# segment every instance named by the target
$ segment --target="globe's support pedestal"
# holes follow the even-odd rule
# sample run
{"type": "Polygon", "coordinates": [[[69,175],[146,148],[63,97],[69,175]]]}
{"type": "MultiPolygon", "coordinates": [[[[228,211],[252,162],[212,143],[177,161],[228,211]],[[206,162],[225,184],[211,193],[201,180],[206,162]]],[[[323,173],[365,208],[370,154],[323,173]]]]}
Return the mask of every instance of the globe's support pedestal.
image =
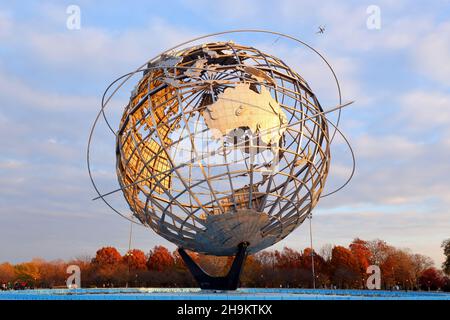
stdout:
{"type": "Polygon", "coordinates": [[[215,277],[208,274],[201,268],[195,262],[186,252],[183,248],[179,248],[178,251],[182,258],[185,263],[193,276],[198,283],[201,289],[212,290],[236,290],[239,284],[240,275],[242,271],[245,260],[247,254],[247,250],[248,244],[244,242],[239,244],[237,253],[230,269],[226,276],[215,277]]]}

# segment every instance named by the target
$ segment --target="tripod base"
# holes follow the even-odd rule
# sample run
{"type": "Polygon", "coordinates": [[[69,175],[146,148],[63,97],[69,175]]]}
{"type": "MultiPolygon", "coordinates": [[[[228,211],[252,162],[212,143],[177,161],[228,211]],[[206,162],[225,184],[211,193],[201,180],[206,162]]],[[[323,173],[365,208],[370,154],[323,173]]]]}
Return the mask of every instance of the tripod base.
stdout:
{"type": "Polygon", "coordinates": [[[178,248],[178,251],[184,262],[199,285],[201,289],[214,290],[236,290],[239,284],[240,275],[242,271],[246,256],[248,244],[244,242],[239,244],[237,253],[230,269],[226,276],[215,277],[208,274],[189,256],[183,248],[178,248]]]}

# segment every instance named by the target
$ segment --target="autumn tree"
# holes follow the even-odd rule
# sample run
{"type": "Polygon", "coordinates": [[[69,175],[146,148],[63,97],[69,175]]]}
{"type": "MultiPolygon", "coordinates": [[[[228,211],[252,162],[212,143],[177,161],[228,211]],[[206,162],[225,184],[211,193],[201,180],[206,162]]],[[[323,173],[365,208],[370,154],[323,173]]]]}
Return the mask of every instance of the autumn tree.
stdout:
{"type": "Polygon", "coordinates": [[[147,263],[147,259],[144,252],[141,250],[137,249],[133,249],[129,251],[122,257],[122,262],[131,270],[144,270],[147,268],[146,263],[147,263]]]}
{"type": "Polygon", "coordinates": [[[275,268],[276,260],[276,256],[274,251],[261,251],[256,254],[255,253],[255,258],[258,259],[261,264],[265,266],[269,266],[273,269],[275,268]]]}
{"type": "Polygon", "coordinates": [[[134,283],[137,287],[140,276],[142,276],[141,272],[146,271],[147,267],[146,265],[147,259],[144,252],[140,250],[136,249],[132,249],[127,252],[122,258],[121,263],[126,270],[126,286],[133,285],[134,283]]]}
{"type": "Polygon", "coordinates": [[[421,254],[411,254],[410,257],[412,265],[412,269],[413,279],[411,283],[411,285],[412,289],[416,288],[418,280],[423,271],[429,268],[433,267],[434,264],[432,259],[429,257],[425,256],[421,254]]]}
{"type": "Polygon", "coordinates": [[[331,261],[333,247],[335,247],[332,244],[328,243],[322,246],[319,252],[321,257],[323,258],[326,263],[327,261],[327,263],[331,261]]]}
{"type": "MultiPolygon", "coordinates": [[[[302,251],[286,247],[282,250],[263,251],[247,257],[241,277],[241,285],[249,287],[312,287],[312,255],[314,259],[314,266],[316,278],[316,287],[327,287],[333,284],[343,288],[361,288],[366,277],[365,270],[368,264],[380,265],[383,288],[391,288],[395,285],[411,289],[419,287],[426,290],[450,290],[450,280],[439,271],[433,268],[433,261],[428,257],[391,246],[381,240],[366,241],[356,238],[348,247],[327,245],[323,248],[320,255],[307,248],[302,251]]],[[[80,267],[82,274],[82,287],[97,286],[123,286],[127,283],[143,286],[164,287],[189,287],[198,285],[186,267],[177,250],[171,253],[163,246],[155,246],[146,258],[145,253],[135,248],[122,257],[115,248],[107,247],[99,249],[94,258],[82,257],[66,262],[61,260],[49,262],[39,259],[13,265],[5,263],[0,265],[0,282],[25,282],[28,286],[41,287],[65,286],[66,272],[68,264],[74,264],[80,267]]],[[[207,271],[215,275],[221,275],[228,271],[234,257],[215,257],[189,252],[189,255],[207,271]]],[[[447,250],[448,240],[443,245],[444,251],[447,250]]]]}
{"type": "Polygon", "coordinates": [[[353,256],[351,251],[345,247],[339,246],[335,246],[332,251],[332,257],[330,262],[333,282],[342,288],[348,288],[356,286],[356,284],[360,283],[360,277],[358,264],[353,256]]]}
{"type": "Polygon", "coordinates": [[[242,286],[251,287],[258,287],[262,286],[262,267],[260,261],[253,255],[248,255],[246,258],[243,270],[241,277],[241,282],[242,286]]]}
{"type": "Polygon", "coordinates": [[[376,265],[380,266],[386,258],[391,248],[385,241],[378,239],[374,239],[376,240],[368,241],[366,242],[366,246],[369,250],[370,252],[370,258],[371,256],[370,263],[372,265],[376,265]]]}
{"type": "Polygon", "coordinates": [[[254,257],[258,262],[261,266],[261,282],[263,287],[270,287],[279,286],[278,279],[277,271],[275,270],[275,266],[277,263],[276,253],[273,251],[261,251],[254,255],[254,257]]]}
{"type": "Polygon", "coordinates": [[[443,276],[442,275],[437,269],[433,268],[429,268],[425,270],[424,270],[419,278],[419,283],[422,289],[425,290],[437,290],[444,286],[445,285],[445,281],[443,276]]]}
{"type": "Polygon", "coordinates": [[[444,250],[444,254],[446,258],[442,266],[443,272],[450,276],[450,238],[448,239],[443,241],[442,246],[442,247],[444,250]]]}
{"type": "Polygon", "coordinates": [[[351,252],[356,261],[358,268],[360,274],[362,275],[366,274],[367,267],[370,265],[370,261],[372,260],[372,257],[370,249],[368,248],[367,241],[362,240],[358,238],[355,238],[351,244],[349,246],[351,252]]]}
{"type": "Polygon", "coordinates": [[[278,278],[280,285],[290,287],[296,286],[300,286],[303,281],[307,281],[307,278],[310,278],[311,272],[302,268],[302,253],[292,248],[284,247],[282,251],[275,250],[274,254],[276,259],[275,265],[275,269],[279,270],[277,278],[278,278]]]}
{"type": "Polygon", "coordinates": [[[107,265],[109,266],[118,264],[121,260],[122,258],[120,254],[116,248],[112,247],[103,247],[96,252],[96,255],[92,262],[93,264],[103,266],[103,265],[107,265]]]}
{"type": "Polygon", "coordinates": [[[14,266],[9,263],[3,263],[1,264],[0,265],[0,284],[3,283],[12,283],[16,279],[16,275],[14,266]]]}
{"type": "Polygon", "coordinates": [[[299,252],[293,249],[286,247],[284,247],[282,251],[278,251],[278,250],[275,251],[276,261],[276,267],[282,269],[288,269],[299,268],[301,264],[302,254],[299,252]]]}
{"type": "Polygon", "coordinates": [[[301,267],[310,270],[312,270],[312,265],[313,259],[314,257],[314,265],[315,269],[318,269],[319,259],[320,256],[313,250],[310,249],[312,248],[305,248],[301,254],[300,259],[300,261],[301,267]]]}
{"type": "Polygon", "coordinates": [[[168,249],[163,246],[155,246],[150,252],[148,256],[147,264],[148,270],[162,271],[173,266],[174,266],[174,259],[168,249]]]}
{"type": "Polygon", "coordinates": [[[114,282],[126,281],[126,270],[123,264],[121,264],[122,258],[120,254],[116,248],[112,247],[103,247],[96,252],[96,256],[92,261],[93,266],[98,276],[97,281],[104,285],[112,286],[114,282]]]}
{"type": "Polygon", "coordinates": [[[386,288],[391,288],[398,285],[403,288],[410,288],[413,282],[414,278],[414,266],[412,256],[408,251],[391,247],[388,251],[386,256],[380,267],[382,275],[382,280],[384,283],[386,288]]]}
{"type": "Polygon", "coordinates": [[[330,283],[329,269],[329,265],[327,261],[321,255],[310,248],[305,248],[302,253],[301,260],[301,266],[303,279],[301,284],[304,286],[313,287],[312,276],[312,264],[314,259],[314,270],[316,287],[327,287],[330,283]]]}
{"type": "Polygon", "coordinates": [[[62,260],[49,261],[51,262],[42,261],[39,265],[40,273],[41,277],[39,285],[40,287],[51,288],[58,286],[64,286],[67,276],[66,272],[67,264],[62,260]]]}
{"type": "Polygon", "coordinates": [[[34,286],[38,285],[40,283],[42,275],[42,270],[41,265],[45,262],[41,259],[33,259],[32,261],[19,264],[15,266],[15,271],[18,280],[25,282],[34,286]]]}

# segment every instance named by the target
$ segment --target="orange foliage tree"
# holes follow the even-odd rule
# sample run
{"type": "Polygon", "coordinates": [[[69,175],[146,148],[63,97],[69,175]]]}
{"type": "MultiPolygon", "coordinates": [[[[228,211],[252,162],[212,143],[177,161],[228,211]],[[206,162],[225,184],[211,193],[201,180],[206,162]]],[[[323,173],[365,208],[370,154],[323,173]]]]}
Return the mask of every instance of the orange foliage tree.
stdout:
{"type": "Polygon", "coordinates": [[[331,266],[330,270],[332,274],[332,281],[336,284],[341,288],[359,287],[361,282],[361,277],[358,264],[351,251],[345,247],[339,246],[335,246],[332,251],[332,256],[330,262],[331,266]]]}
{"type": "Polygon", "coordinates": [[[119,281],[125,281],[123,279],[126,275],[126,271],[121,263],[122,257],[116,248],[112,247],[103,247],[96,252],[96,255],[92,262],[94,268],[98,277],[97,276],[96,282],[101,284],[105,286],[112,286],[115,278],[119,281]],[[122,277],[119,276],[122,275],[122,277]]]}
{"type": "Polygon", "coordinates": [[[35,286],[39,284],[41,280],[42,272],[42,267],[41,267],[44,262],[42,259],[33,259],[32,261],[19,264],[15,266],[15,272],[18,279],[27,283],[33,286],[35,286]]]}
{"type": "Polygon", "coordinates": [[[312,255],[314,258],[315,282],[317,287],[324,287],[330,285],[329,265],[321,255],[310,248],[304,248],[302,255],[302,266],[303,270],[311,270],[311,274],[303,273],[308,276],[306,279],[309,287],[312,287],[312,264],[313,262],[312,255]]]}
{"type": "Polygon", "coordinates": [[[173,266],[174,266],[175,262],[173,257],[169,251],[168,249],[163,246],[156,246],[150,251],[149,256],[147,262],[147,266],[149,270],[162,271],[163,271],[173,266]]]}
{"type": "Polygon", "coordinates": [[[0,265],[0,283],[5,283],[5,284],[13,282],[16,278],[16,276],[15,269],[13,265],[9,263],[3,263],[1,264],[0,265]]]}
{"type": "MultiPolygon", "coordinates": [[[[301,251],[286,247],[282,250],[264,251],[247,257],[241,280],[241,285],[249,287],[312,287],[312,255],[314,256],[315,282],[318,288],[334,285],[340,288],[363,288],[367,277],[366,269],[369,264],[377,264],[381,270],[382,288],[391,289],[397,286],[402,289],[443,290],[450,290],[450,280],[444,276],[442,272],[433,267],[433,261],[428,257],[405,250],[396,248],[379,239],[368,241],[357,238],[348,247],[327,245],[322,248],[320,255],[308,248],[301,251]]],[[[177,251],[172,253],[162,246],[155,246],[146,257],[142,250],[133,249],[123,256],[113,247],[105,247],[98,250],[94,258],[84,257],[65,262],[60,260],[49,262],[39,259],[13,265],[6,263],[0,264],[0,283],[4,289],[7,284],[10,288],[18,283],[19,287],[51,287],[64,286],[67,275],[65,271],[69,264],[78,265],[82,271],[82,287],[97,286],[123,286],[127,284],[139,286],[188,287],[197,285],[177,251]]],[[[190,252],[191,257],[209,272],[216,275],[222,274],[229,269],[232,258],[207,256],[190,252]]]]}
{"type": "Polygon", "coordinates": [[[293,249],[286,247],[285,246],[281,252],[277,250],[275,251],[276,263],[276,267],[280,269],[288,269],[299,268],[301,267],[302,257],[301,253],[293,249]]]}
{"type": "Polygon", "coordinates": [[[391,288],[394,286],[404,287],[408,286],[409,287],[414,278],[414,271],[413,262],[411,258],[411,254],[403,250],[391,247],[387,254],[386,258],[381,264],[382,280],[387,288],[391,288]]]}
{"type": "Polygon", "coordinates": [[[253,255],[248,255],[250,256],[247,256],[241,278],[241,283],[243,286],[250,287],[258,287],[262,285],[262,266],[258,259],[253,255]]]}
{"type": "Polygon", "coordinates": [[[118,264],[121,260],[122,258],[120,254],[116,248],[112,247],[103,247],[96,252],[96,255],[92,262],[96,265],[102,266],[107,265],[114,265],[118,264]]]}
{"type": "Polygon", "coordinates": [[[127,265],[130,270],[144,270],[147,268],[146,263],[147,263],[147,259],[144,252],[141,250],[137,249],[133,249],[129,251],[123,256],[122,261],[125,265],[127,265]]]}
{"type": "Polygon", "coordinates": [[[370,260],[371,262],[372,258],[371,252],[367,245],[367,241],[362,240],[358,238],[355,238],[351,244],[349,246],[350,249],[354,258],[355,258],[358,268],[358,269],[361,274],[365,274],[368,266],[370,265],[370,260]]]}

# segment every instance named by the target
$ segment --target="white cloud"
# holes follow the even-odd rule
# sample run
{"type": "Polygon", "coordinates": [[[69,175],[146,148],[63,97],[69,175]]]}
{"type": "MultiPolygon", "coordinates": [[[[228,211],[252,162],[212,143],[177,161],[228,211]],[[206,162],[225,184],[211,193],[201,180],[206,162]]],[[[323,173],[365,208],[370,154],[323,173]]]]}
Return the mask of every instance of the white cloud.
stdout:
{"type": "Polygon", "coordinates": [[[407,127],[415,131],[420,131],[426,133],[432,133],[439,126],[447,127],[450,122],[450,94],[445,93],[438,91],[433,91],[415,90],[404,94],[398,99],[401,107],[398,114],[397,120],[402,119],[405,127],[407,127]]]}
{"type": "Polygon", "coordinates": [[[18,105],[33,109],[49,110],[56,111],[78,111],[96,108],[99,104],[99,98],[90,96],[70,95],[61,94],[38,89],[27,83],[23,80],[14,75],[8,74],[0,70],[0,97],[3,103],[2,107],[7,111],[6,106],[6,101],[8,101],[10,105],[18,106],[18,105]]]}
{"type": "Polygon", "coordinates": [[[423,152],[423,147],[416,141],[408,139],[408,138],[396,135],[372,135],[364,134],[353,140],[353,145],[356,153],[359,159],[379,160],[392,159],[401,159],[415,157],[419,155],[423,152]]]}
{"type": "Polygon", "coordinates": [[[447,22],[440,25],[432,32],[419,41],[417,42],[417,46],[414,51],[413,57],[413,63],[418,69],[421,72],[428,77],[450,88],[450,22],[447,22]]]}
{"type": "Polygon", "coordinates": [[[406,3],[402,1],[378,1],[381,12],[381,30],[369,30],[366,25],[368,15],[366,11],[368,4],[354,4],[332,1],[322,1],[320,6],[314,3],[302,3],[292,0],[279,2],[280,12],[285,23],[297,21],[301,17],[305,17],[305,13],[310,13],[306,18],[313,24],[325,25],[326,29],[325,33],[317,38],[319,45],[329,48],[364,51],[373,50],[395,50],[408,48],[416,42],[419,36],[426,33],[432,26],[432,18],[425,14],[421,16],[409,16],[404,14],[404,7],[406,3]],[[395,18],[391,18],[394,13],[395,18]]]}
{"type": "Polygon", "coordinates": [[[9,170],[17,169],[23,167],[25,164],[25,162],[20,160],[10,159],[6,159],[8,160],[1,160],[0,163],[0,169],[4,169],[9,170]]]}
{"type": "Polygon", "coordinates": [[[122,73],[131,71],[143,64],[161,51],[192,37],[192,33],[187,29],[180,29],[173,26],[160,19],[153,19],[149,25],[120,32],[110,32],[104,29],[85,26],[78,30],[73,31],[67,30],[42,33],[28,28],[24,33],[26,46],[39,58],[53,67],[69,69],[83,68],[87,73],[92,74],[100,72],[108,72],[112,69],[120,67],[122,73]],[[163,33],[165,37],[154,37],[163,33]]]}
{"type": "Polygon", "coordinates": [[[0,11],[0,39],[9,37],[12,33],[13,29],[13,20],[9,12],[4,11],[0,11]]]}
{"type": "MultiPolygon", "coordinates": [[[[327,109],[334,107],[338,104],[338,92],[336,82],[331,71],[323,60],[315,53],[311,50],[303,46],[296,43],[290,42],[290,45],[280,44],[276,46],[269,42],[257,44],[257,47],[263,51],[281,58],[286,64],[301,75],[310,86],[324,108],[327,109]]],[[[363,76],[360,71],[362,67],[359,59],[346,57],[336,54],[326,54],[320,52],[331,65],[337,76],[339,82],[342,95],[342,99],[344,103],[352,100],[356,101],[358,106],[364,106],[373,101],[374,97],[366,93],[362,85],[363,82],[361,78],[363,76]]]]}
{"type": "Polygon", "coordinates": [[[247,1],[235,0],[227,0],[226,5],[215,5],[215,3],[208,0],[182,0],[182,4],[191,11],[199,15],[204,19],[211,21],[218,19],[225,21],[240,21],[247,20],[258,17],[261,12],[264,5],[261,1],[255,1],[251,0],[247,1]]]}

